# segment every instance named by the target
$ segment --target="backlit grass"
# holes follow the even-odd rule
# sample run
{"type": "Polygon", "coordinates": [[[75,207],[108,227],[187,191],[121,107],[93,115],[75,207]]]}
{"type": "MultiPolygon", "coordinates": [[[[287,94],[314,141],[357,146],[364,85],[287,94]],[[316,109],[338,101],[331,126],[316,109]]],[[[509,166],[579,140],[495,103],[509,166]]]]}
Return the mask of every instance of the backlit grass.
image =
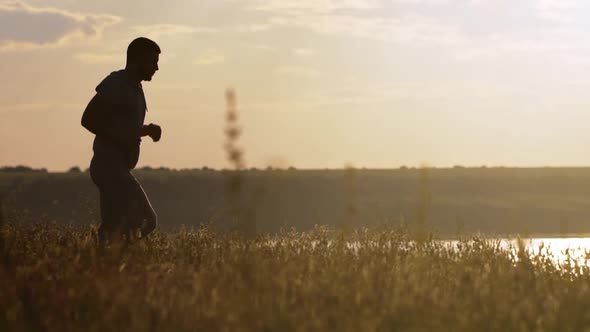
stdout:
{"type": "Polygon", "coordinates": [[[95,247],[91,229],[46,225],[5,226],[2,233],[4,244],[0,274],[0,331],[40,330],[121,331],[390,331],[582,331],[590,326],[590,279],[587,266],[561,267],[543,255],[515,257],[492,242],[479,239],[463,240],[454,250],[443,242],[430,239],[416,243],[405,229],[367,229],[345,232],[321,228],[306,233],[290,232],[248,239],[203,228],[156,234],[149,239],[126,248],[112,247],[101,252],[95,247]]]}

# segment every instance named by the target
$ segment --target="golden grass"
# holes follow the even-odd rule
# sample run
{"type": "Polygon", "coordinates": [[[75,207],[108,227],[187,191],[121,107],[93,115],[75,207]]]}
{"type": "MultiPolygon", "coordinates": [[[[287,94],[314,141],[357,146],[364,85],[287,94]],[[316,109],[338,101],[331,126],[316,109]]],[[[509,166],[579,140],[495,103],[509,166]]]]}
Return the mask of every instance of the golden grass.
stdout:
{"type": "Polygon", "coordinates": [[[451,249],[440,241],[413,241],[404,229],[366,229],[344,232],[321,228],[305,233],[289,232],[252,238],[216,233],[206,227],[157,234],[124,250],[112,247],[102,252],[97,251],[90,229],[43,224],[27,226],[4,225],[3,233],[4,244],[0,274],[0,331],[40,330],[57,331],[328,331],[580,331],[590,326],[590,272],[587,266],[570,267],[556,266],[549,257],[520,255],[519,261],[493,243],[479,239],[461,241],[456,249],[451,249]]]}

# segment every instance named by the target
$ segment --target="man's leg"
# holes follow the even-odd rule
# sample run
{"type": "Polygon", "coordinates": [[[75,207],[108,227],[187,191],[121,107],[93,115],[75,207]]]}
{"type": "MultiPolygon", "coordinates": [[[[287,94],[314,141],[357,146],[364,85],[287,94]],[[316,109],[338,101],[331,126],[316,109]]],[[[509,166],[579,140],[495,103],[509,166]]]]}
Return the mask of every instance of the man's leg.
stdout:
{"type": "Polygon", "coordinates": [[[127,241],[139,230],[141,233],[140,237],[143,238],[153,231],[157,225],[157,216],[150,203],[142,187],[135,178],[129,171],[120,168],[94,167],[94,169],[91,164],[91,171],[92,179],[99,188],[100,198],[101,217],[102,221],[98,231],[99,244],[103,244],[114,241],[121,240],[123,235],[127,236],[127,241]]]}
{"type": "Polygon", "coordinates": [[[98,229],[98,245],[103,246],[108,242],[109,234],[112,233],[113,224],[112,205],[111,198],[109,194],[104,190],[99,189],[100,208],[101,222],[98,229]]]}
{"type": "Polygon", "coordinates": [[[98,230],[99,240],[104,244],[107,242],[116,242],[123,240],[123,235],[127,234],[127,228],[129,217],[129,206],[130,202],[127,194],[128,188],[125,184],[124,177],[120,176],[114,176],[101,183],[99,188],[100,192],[101,206],[101,216],[102,222],[98,230]]]}
{"type": "Polygon", "coordinates": [[[98,163],[93,159],[91,166],[91,173],[92,179],[99,189],[100,197],[101,223],[98,230],[98,239],[99,245],[120,241],[127,232],[128,221],[129,217],[130,197],[129,193],[132,187],[129,180],[130,173],[123,168],[113,165],[105,163],[98,163]]]}
{"type": "Polygon", "coordinates": [[[126,200],[129,204],[129,212],[127,215],[127,220],[130,232],[140,231],[140,237],[143,238],[152,232],[157,226],[157,216],[145,192],[142,187],[133,175],[129,172],[129,176],[125,180],[127,188],[126,192],[128,196],[126,200]]]}
{"type": "Polygon", "coordinates": [[[108,242],[110,233],[112,233],[113,227],[116,221],[113,211],[113,204],[112,189],[105,180],[105,172],[100,169],[93,158],[90,168],[91,179],[97,187],[99,192],[99,205],[101,221],[97,231],[97,241],[99,246],[104,246],[108,242]]]}

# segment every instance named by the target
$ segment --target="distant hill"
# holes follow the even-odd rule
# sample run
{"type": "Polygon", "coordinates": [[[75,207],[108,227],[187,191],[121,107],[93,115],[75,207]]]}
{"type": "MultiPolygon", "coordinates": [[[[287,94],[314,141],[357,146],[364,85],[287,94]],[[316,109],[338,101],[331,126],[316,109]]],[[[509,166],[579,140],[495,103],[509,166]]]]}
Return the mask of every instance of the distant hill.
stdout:
{"type": "MultiPolygon", "coordinates": [[[[230,228],[233,222],[226,214],[231,201],[241,202],[241,211],[247,212],[259,230],[273,232],[283,228],[309,229],[316,224],[339,226],[352,226],[408,223],[413,224],[422,223],[448,235],[461,231],[495,233],[561,234],[582,232],[590,234],[590,168],[456,168],[449,169],[341,170],[252,170],[240,172],[238,178],[244,188],[240,197],[227,192],[227,177],[230,172],[216,171],[207,169],[178,171],[165,169],[139,170],[134,173],[143,184],[159,216],[161,227],[166,228],[210,222],[221,228],[230,228]]],[[[86,172],[72,171],[65,173],[55,173],[6,170],[0,172],[0,195],[7,218],[21,221],[44,220],[87,224],[98,221],[97,191],[86,172]]]]}

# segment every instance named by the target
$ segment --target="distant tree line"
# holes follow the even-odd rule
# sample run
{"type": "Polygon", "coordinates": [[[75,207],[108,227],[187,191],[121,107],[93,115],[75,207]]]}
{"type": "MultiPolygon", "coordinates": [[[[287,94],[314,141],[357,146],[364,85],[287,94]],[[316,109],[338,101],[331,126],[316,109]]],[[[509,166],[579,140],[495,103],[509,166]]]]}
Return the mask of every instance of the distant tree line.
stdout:
{"type": "MultiPolygon", "coordinates": [[[[159,167],[143,166],[137,170],[146,171],[209,171],[213,172],[220,171],[226,171],[229,169],[217,169],[204,166],[200,168],[180,168],[180,169],[165,167],[159,167]]],[[[23,165],[18,165],[14,166],[0,166],[0,172],[42,172],[46,173],[49,171],[45,168],[34,168],[23,165]]],[[[279,171],[283,170],[292,171],[297,171],[296,167],[291,166],[284,168],[268,166],[269,167],[262,168],[252,167],[242,170],[247,172],[250,171],[254,172],[259,171],[279,171]]],[[[452,169],[469,169],[480,168],[484,169],[489,167],[485,165],[477,167],[458,165],[454,165],[452,169]]],[[[81,173],[83,170],[78,166],[73,166],[68,169],[67,173],[81,173]]],[[[402,165],[397,169],[404,170],[414,170],[422,168],[418,167],[402,165]]],[[[506,168],[501,166],[490,167],[493,168],[506,168]]],[[[362,167],[361,170],[366,170],[369,168],[362,167]]],[[[429,166],[430,169],[436,169],[438,168],[429,166]]],[[[88,167],[83,171],[88,173],[88,167]]],[[[327,168],[323,170],[331,170],[327,168]]]]}
{"type": "MultiPolygon", "coordinates": [[[[213,171],[211,172],[220,171],[226,171],[229,170],[225,168],[221,169],[210,168],[206,166],[199,168],[182,168],[178,169],[165,167],[157,167],[145,166],[138,169],[144,171],[213,171]]],[[[285,168],[279,168],[269,166],[265,168],[261,168],[251,167],[242,170],[245,171],[262,171],[285,170],[294,171],[298,169],[292,166],[285,168]]]]}
{"type": "Polygon", "coordinates": [[[5,172],[42,172],[46,173],[48,172],[46,168],[41,168],[37,169],[27,166],[21,165],[17,165],[15,166],[4,166],[0,167],[0,171],[5,172]]]}
{"type": "MultiPolygon", "coordinates": [[[[138,170],[145,171],[209,171],[213,172],[220,171],[225,171],[228,169],[219,169],[211,168],[206,166],[199,168],[180,168],[180,169],[165,167],[158,167],[145,166],[138,168],[138,170]]],[[[45,168],[33,168],[28,166],[22,165],[15,166],[0,166],[0,172],[42,172],[46,173],[49,171],[45,168]]],[[[265,168],[261,168],[251,167],[243,170],[246,171],[276,171],[283,170],[294,171],[298,169],[292,166],[285,168],[281,168],[269,166],[265,168]]],[[[79,166],[72,166],[66,171],[69,173],[75,173],[88,172],[89,169],[82,170],[79,166]]]]}

